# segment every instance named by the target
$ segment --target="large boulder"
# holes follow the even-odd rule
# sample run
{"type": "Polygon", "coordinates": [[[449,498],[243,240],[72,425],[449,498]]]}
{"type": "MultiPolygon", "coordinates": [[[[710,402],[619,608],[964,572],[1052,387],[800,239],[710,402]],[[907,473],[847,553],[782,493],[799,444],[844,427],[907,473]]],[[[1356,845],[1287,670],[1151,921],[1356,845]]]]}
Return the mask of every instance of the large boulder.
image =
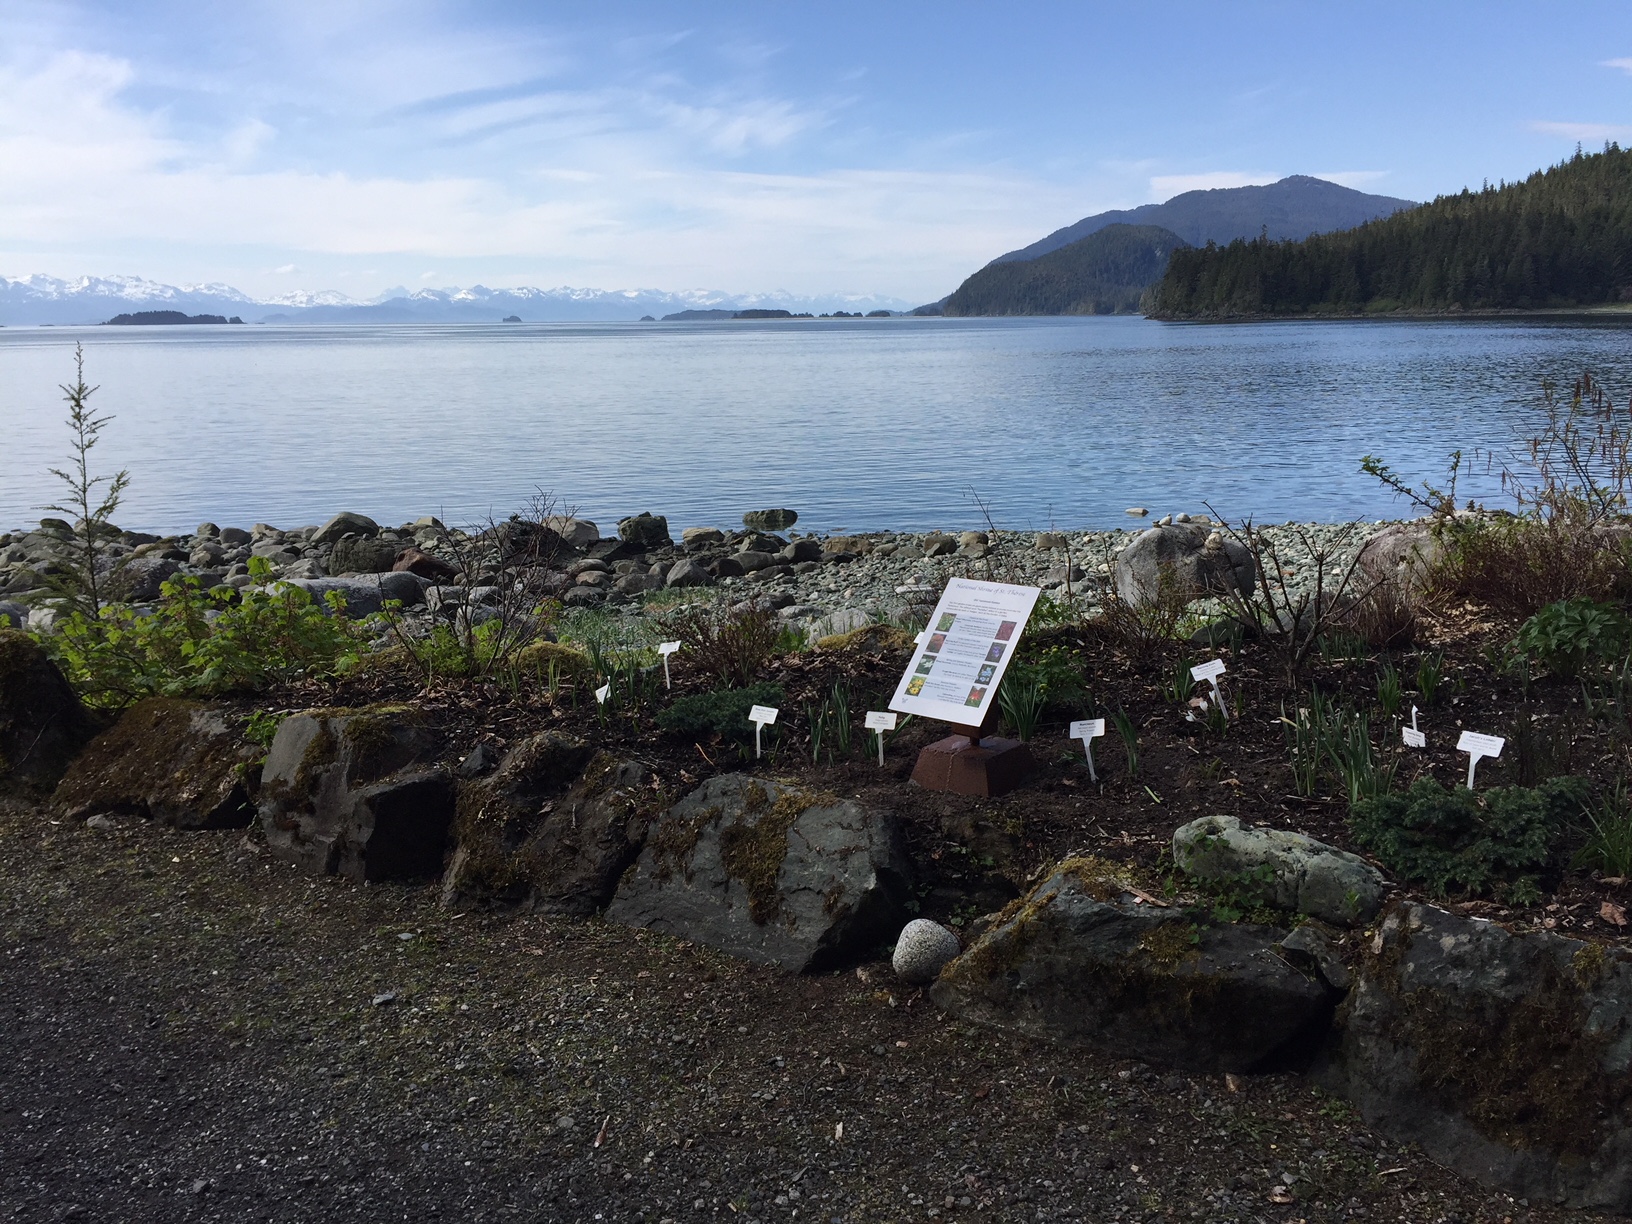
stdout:
{"type": "Polygon", "coordinates": [[[53,803],[66,820],[83,820],[95,815],[136,815],[184,829],[218,829],[247,827],[254,819],[249,783],[262,749],[243,737],[233,710],[197,702],[168,698],[149,698],[126,709],[115,724],[91,741],[73,762],[53,795],[53,803]]]}
{"type": "Polygon", "coordinates": [[[1300,834],[1268,828],[1244,828],[1234,816],[1211,816],[1192,821],[1175,831],[1172,841],[1174,861],[1185,875],[1205,883],[1237,887],[1256,894],[1271,905],[1343,926],[1369,921],[1381,907],[1386,885],[1382,874],[1359,857],[1300,834]]]}
{"type": "Polygon", "coordinates": [[[110,572],[104,593],[110,600],[134,603],[148,603],[161,598],[163,584],[177,575],[182,567],[176,560],[155,556],[126,558],[116,563],[110,572]]]}
{"type": "Polygon", "coordinates": [[[326,569],[333,575],[356,574],[374,574],[392,571],[394,563],[402,546],[400,542],[377,537],[349,536],[335,543],[326,569]]]}
{"type": "Polygon", "coordinates": [[[742,521],[745,527],[751,530],[769,532],[783,531],[795,525],[798,520],[797,511],[785,508],[775,508],[747,512],[743,516],[742,521]]]}
{"type": "Polygon", "coordinates": [[[512,903],[551,913],[585,917],[603,908],[611,898],[621,875],[639,852],[649,822],[664,805],[653,774],[642,764],[596,753],[583,742],[546,731],[512,748],[494,774],[461,790],[455,829],[456,849],[444,878],[443,903],[451,905],[472,901],[512,903]]]}
{"type": "Polygon", "coordinates": [[[1333,997],[1324,982],[1294,966],[1276,947],[1286,932],[1268,927],[1201,922],[1184,910],[1139,903],[1107,863],[1068,859],[1030,893],[1006,910],[976,943],[943,970],[931,993],[938,1006],[970,1020],[1073,1046],[1093,1047],[1109,1055],[1202,1072],[1245,1072],[1281,1066],[1309,1050],[1328,1024],[1333,997]]]}
{"type": "Polygon", "coordinates": [[[18,631],[0,627],[0,788],[48,789],[56,784],[69,762],[94,731],[93,722],[59,669],[31,637],[18,631]]]}
{"type": "Polygon", "coordinates": [[[703,943],[748,961],[779,964],[793,971],[817,970],[873,952],[901,929],[908,897],[906,867],[892,817],[852,801],[808,792],[762,778],[737,774],[715,777],[658,818],[635,865],[625,875],[606,914],[609,919],[703,943]]]}
{"type": "Polygon", "coordinates": [[[280,724],[264,766],[257,808],[271,853],[314,874],[341,874],[358,881],[436,877],[441,873],[448,831],[454,815],[454,784],[449,774],[434,763],[440,742],[411,708],[377,705],[358,710],[316,710],[289,716],[280,724]]]}
{"type": "Polygon", "coordinates": [[[620,520],[617,525],[620,541],[643,550],[672,546],[666,517],[652,515],[648,511],[620,520]]]}
{"type": "Polygon", "coordinates": [[[310,540],[313,545],[335,544],[348,534],[363,537],[375,537],[381,532],[376,522],[367,516],[352,512],[341,512],[320,527],[310,540]]]}
{"type": "Polygon", "coordinates": [[[1369,1124],[1399,1140],[1417,1142],[1431,1158],[1475,1180],[1536,1203],[1632,1214],[1632,955],[1624,949],[1570,939],[1546,931],[1518,934],[1486,921],[1457,916],[1428,905],[1403,902],[1389,905],[1357,968],[1355,987],[1338,1014],[1339,1036],[1332,1059],[1319,1074],[1325,1085],[1354,1101],[1369,1124]]]}
{"type": "Polygon", "coordinates": [[[711,585],[714,580],[713,575],[699,562],[687,558],[679,561],[668,570],[664,584],[669,587],[694,587],[711,585]]]}
{"type": "Polygon", "coordinates": [[[1361,546],[1356,565],[1366,583],[1383,583],[1394,587],[1403,593],[1420,593],[1428,587],[1432,571],[1444,557],[1444,549],[1433,520],[1390,524],[1367,538],[1361,546]]]}
{"type": "Polygon", "coordinates": [[[598,542],[601,537],[597,526],[594,522],[575,517],[561,516],[551,516],[544,519],[544,524],[554,530],[574,551],[584,551],[598,542]]]}
{"type": "Polygon", "coordinates": [[[1208,527],[1190,523],[1157,525],[1135,537],[1120,553],[1115,564],[1116,593],[1124,601],[1137,605],[1156,601],[1166,582],[1176,591],[1191,597],[1235,591],[1248,596],[1256,583],[1256,566],[1248,548],[1208,527]]]}
{"type": "Polygon", "coordinates": [[[414,607],[425,603],[425,580],[409,572],[392,572],[359,577],[323,578],[302,578],[279,580],[282,584],[304,590],[320,605],[327,607],[327,595],[336,591],[342,598],[346,615],[355,618],[364,617],[381,611],[386,601],[400,601],[404,607],[414,607]]]}

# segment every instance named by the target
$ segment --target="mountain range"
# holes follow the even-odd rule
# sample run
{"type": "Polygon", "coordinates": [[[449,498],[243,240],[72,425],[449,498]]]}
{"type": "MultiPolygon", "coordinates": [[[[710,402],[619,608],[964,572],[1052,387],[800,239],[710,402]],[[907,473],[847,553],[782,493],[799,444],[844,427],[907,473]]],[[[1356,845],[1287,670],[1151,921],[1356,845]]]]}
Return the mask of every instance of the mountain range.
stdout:
{"type": "Polygon", "coordinates": [[[1143,291],[1161,278],[1173,250],[1264,236],[1272,240],[1292,240],[1347,229],[1418,206],[1412,201],[1364,193],[1310,176],[1293,175],[1268,185],[1189,191],[1161,203],[1095,214],[1062,228],[1029,245],[1003,254],[965,280],[953,295],[917,312],[957,315],[1007,315],[1124,313],[1136,310],[1143,291]]]}
{"type": "Polygon", "coordinates": [[[499,322],[512,315],[529,322],[580,321],[628,321],[697,309],[782,309],[797,313],[863,312],[880,309],[901,310],[911,305],[903,300],[872,295],[797,296],[789,294],[734,294],[711,290],[669,292],[654,290],[610,291],[570,287],[491,289],[478,285],[467,288],[409,290],[400,286],[363,301],[335,291],[295,291],[267,298],[254,298],[222,283],[173,286],[132,276],[82,277],[72,280],[33,275],[15,278],[0,277],[0,325],[84,325],[101,323],[118,314],[157,309],[240,316],[250,323],[388,323],[499,322]]]}

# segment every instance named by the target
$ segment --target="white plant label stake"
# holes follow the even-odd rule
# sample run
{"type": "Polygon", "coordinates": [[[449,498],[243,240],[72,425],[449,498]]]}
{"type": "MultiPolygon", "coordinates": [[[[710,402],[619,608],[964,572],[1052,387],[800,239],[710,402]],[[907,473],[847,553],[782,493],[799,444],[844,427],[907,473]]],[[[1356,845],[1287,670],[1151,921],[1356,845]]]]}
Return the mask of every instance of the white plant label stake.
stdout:
{"type": "Polygon", "coordinates": [[[1229,720],[1227,709],[1223,701],[1218,679],[1227,670],[1222,659],[1215,660],[1191,667],[1192,681],[1205,681],[1210,684],[1214,702],[1227,724],[1229,720]]]}
{"type": "Polygon", "coordinates": [[[609,696],[610,690],[610,682],[595,690],[595,696],[598,703],[604,705],[609,696]]]}
{"type": "Polygon", "coordinates": [[[895,712],[868,711],[865,715],[865,727],[875,732],[877,737],[878,761],[880,767],[884,766],[884,732],[896,730],[897,716],[895,712]]]}
{"type": "Polygon", "coordinates": [[[1402,738],[1405,745],[1409,747],[1421,749],[1425,747],[1425,734],[1417,728],[1418,707],[1412,706],[1412,721],[1410,727],[1401,726],[1402,738]]]}
{"type": "Polygon", "coordinates": [[[1084,746],[1091,779],[1097,783],[1097,774],[1092,751],[1092,739],[1105,735],[1105,719],[1074,720],[1070,726],[1070,734],[1072,738],[1081,740],[1084,746]]]}
{"type": "Polygon", "coordinates": [[[660,642],[657,649],[662,659],[664,671],[666,689],[672,689],[669,660],[670,656],[679,650],[682,644],[678,641],[660,642]]]}
{"type": "Polygon", "coordinates": [[[1472,790],[1474,786],[1475,771],[1479,760],[1484,757],[1499,758],[1506,740],[1502,737],[1464,731],[1458,741],[1458,751],[1469,752],[1470,756],[1467,779],[1467,788],[1472,790]]]}
{"type": "Polygon", "coordinates": [[[761,735],[763,726],[775,724],[779,712],[777,708],[759,705],[753,705],[748,716],[755,726],[756,759],[760,759],[762,755],[761,735]]]}

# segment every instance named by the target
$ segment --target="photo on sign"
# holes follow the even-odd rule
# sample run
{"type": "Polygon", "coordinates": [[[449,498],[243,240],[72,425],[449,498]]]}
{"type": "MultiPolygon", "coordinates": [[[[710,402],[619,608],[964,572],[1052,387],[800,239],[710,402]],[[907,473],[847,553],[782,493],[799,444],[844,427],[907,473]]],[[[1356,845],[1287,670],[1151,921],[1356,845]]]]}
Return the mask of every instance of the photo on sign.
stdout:
{"type": "Polygon", "coordinates": [[[1004,644],[999,642],[994,642],[986,654],[986,659],[988,662],[995,663],[1001,660],[1006,648],[1004,644]]]}
{"type": "Polygon", "coordinates": [[[976,683],[983,685],[989,684],[993,678],[996,668],[994,663],[984,663],[980,667],[976,677],[976,683]]]}
{"type": "Polygon", "coordinates": [[[920,661],[916,668],[917,674],[927,676],[931,671],[937,660],[935,656],[929,655],[925,655],[920,661]]]}
{"type": "Polygon", "coordinates": [[[1011,621],[1003,621],[994,636],[999,641],[1007,642],[1011,640],[1019,622],[1011,621]]]}
{"type": "Polygon", "coordinates": [[[964,705],[977,707],[981,705],[985,698],[987,689],[983,687],[974,687],[970,691],[964,705]]]}
{"type": "Polygon", "coordinates": [[[956,614],[950,613],[945,613],[939,619],[935,627],[937,632],[947,632],[951,630],[956,619],[956,614]]]}
{"type": "Polygon", "coordinates": [[[906,685],[906,694],[909,696],[917,696],[921,694],[925,683],[925,678],[922,676],[914,676],[906,685]]]}
{"type": "Polygon", "coordinates": [[[1039,588],[964,578],[949,578],[911,660],[905,666],[889,705],[891,711],[947,721],[961,727],[980,722],[994,700],[1040,594],[1039,588]]]}
{"type": "Polygon", "coordinates": [[[938,654],[944,646],[946,639],[946,633],[937,633],[932,636],[924,649],[929,653],[938,654]]]}

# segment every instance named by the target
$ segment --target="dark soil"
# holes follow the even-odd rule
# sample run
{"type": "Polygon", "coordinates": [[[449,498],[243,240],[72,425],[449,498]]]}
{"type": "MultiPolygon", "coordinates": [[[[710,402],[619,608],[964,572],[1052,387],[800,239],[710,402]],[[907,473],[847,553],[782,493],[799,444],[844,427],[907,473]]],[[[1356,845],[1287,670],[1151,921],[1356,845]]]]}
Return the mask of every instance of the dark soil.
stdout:
{"type": "Polygon", "coordinates": [[[7,1032],[0,1072],[0,1218],[28,1220],[811,1220],[849,1224],[913,1220],[1559,1221],[1589,1218],[1525,1206],[1470,1184],[1365,1130],[1348,1107],[1293,1077],[1221,1078],[1172,1074],[964,1027],[894,982],[884,966],[799,979],[643,931],[514,915],[452,914],[436,906],[434,889],[313,880],[270,860],[253,835],[179,832],[135,822],[107,830],[48,822],[33,808],[0,810],[0,968],[7,1032]]]}

